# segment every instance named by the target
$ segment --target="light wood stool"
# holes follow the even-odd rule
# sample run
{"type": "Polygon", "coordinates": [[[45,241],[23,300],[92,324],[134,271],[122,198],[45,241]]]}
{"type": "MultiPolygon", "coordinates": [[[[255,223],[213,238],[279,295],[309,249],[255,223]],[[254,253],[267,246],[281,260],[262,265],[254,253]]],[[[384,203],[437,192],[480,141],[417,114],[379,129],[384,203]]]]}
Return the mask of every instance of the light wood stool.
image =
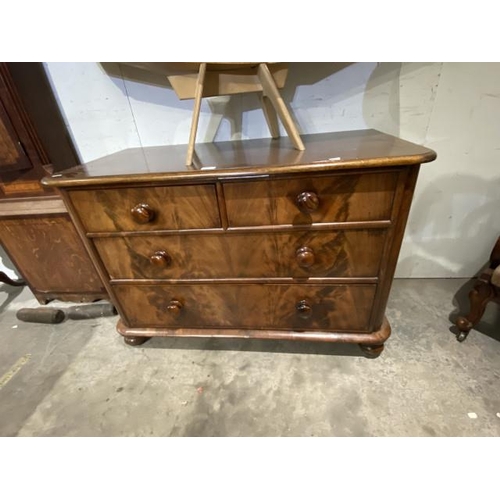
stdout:
{"type": "Polygon", "coordinates": [[[260,92],[265,117],[273,138],[279,138],[278,115],[295,148],[301,151],[305,149],[296,125],[279,91],[284,86],[288,72],[288,67],[286,63],[266,63],[260,62],[240,63],[163,63],[126,63],[140,68],[165,74],[180,100],[194,99],[194,104],[186,162],[187,166],[192,165],[202,97],[209,97],[254,92],[260,92]]]}

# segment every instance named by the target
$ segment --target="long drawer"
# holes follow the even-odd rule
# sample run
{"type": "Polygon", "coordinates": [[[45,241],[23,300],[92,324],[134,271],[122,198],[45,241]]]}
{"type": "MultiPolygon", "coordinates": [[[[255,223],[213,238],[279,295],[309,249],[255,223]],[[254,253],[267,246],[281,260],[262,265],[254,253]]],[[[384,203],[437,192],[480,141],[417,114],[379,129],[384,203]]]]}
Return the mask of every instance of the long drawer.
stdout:
{"type": "Polygon", "coordinates": [[[368,331],[370,315],[377,285],[267,285],[245,284],[231,285],[223,284],[201,285],[143,286],[135,285],[114,285],[113,290],[124,310],[125,320],[129,327],[155,328],[226,328],[279,329],[290,330],[352,331],[363,332],[368,331]]]}
{"type": "Polygon", "coordinates": [[[224,183],[224,193],[229,225],[234,227],[283,224],[294,225],[317,223],[355,221],[389,220],[391,216],[392,204],[398,176],[397,171],[371,174],[346,174],[293,179],[224,183]]]}
{"type": "Polygon", "coordinates": [[[321,231],[301,232],[295,231],[270,233],[207,235],[138,236],[97,238],[93,240],[111,279],[203,279],[236,278],[303,277],[374,277],[378,275],[380,261],[386,236],[386,229],[367,230],[321,231]]]}
{"type": "Polygon", "coordinates": [[[90,232],[137,231],[215,228],[221,226],[219,211],[215,189],[214,185],[194,185],[192,186],[170,186],[103,189],[70,191],[69,196],[76,210],[79,214],[85,229],[90,232]]]}

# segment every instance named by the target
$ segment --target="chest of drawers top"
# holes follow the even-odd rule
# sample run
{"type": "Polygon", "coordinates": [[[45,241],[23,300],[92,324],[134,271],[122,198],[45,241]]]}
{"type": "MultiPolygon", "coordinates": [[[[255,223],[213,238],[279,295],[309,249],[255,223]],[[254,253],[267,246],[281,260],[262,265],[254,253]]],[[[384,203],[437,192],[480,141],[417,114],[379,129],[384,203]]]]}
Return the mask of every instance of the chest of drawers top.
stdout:
{"type": "MultiPolygon", "coordinates": [[[[42,180],[43,185],[60,188],[81,188],[95,186],[157,185],[196,184],[217,180],[258,179],[260,175],[262,180],[292,174],[308,175],[349,170],[375,170],[392,166],[418,165],[435,159],[435,152],[426,148],[374,130],[364,130],[307,135],[302,136],[306,149],[302,151],[296,151],[288,138],[247,140],[197,144],[193,166],[184,166],[186,145],[178,145],[128,149],[72,168],[42,180]]],[[[210,197],[210,192],[204,195],[210,197]]]]}

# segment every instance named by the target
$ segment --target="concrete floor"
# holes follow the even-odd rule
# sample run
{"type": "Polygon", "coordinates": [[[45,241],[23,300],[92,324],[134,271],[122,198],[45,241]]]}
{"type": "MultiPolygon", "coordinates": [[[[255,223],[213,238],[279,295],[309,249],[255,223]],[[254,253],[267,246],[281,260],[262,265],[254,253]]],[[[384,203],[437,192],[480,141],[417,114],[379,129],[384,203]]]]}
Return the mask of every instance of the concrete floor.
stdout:
{"type": "Polygon", "coordinates": [[[500,309],[491,304],[483,321],[464,343],[458,343],[450,329],[449,317],[459,306],[466,307],[470,280],[395,280],[387,313],[394,332],[380,358],[372,360],[360,356],[357,346],[290,342],[194,339],[154,339],[140,347],[127,347],[115,330],[116,317],[81,321],[68,321],[59,325],[24,324],[16,319],[15,312],[19,307],[36,307],[36,303],[28,289],[0,288],[0,333],[3,339],[0,354],[0,436],[500,436],[500,309]]]}

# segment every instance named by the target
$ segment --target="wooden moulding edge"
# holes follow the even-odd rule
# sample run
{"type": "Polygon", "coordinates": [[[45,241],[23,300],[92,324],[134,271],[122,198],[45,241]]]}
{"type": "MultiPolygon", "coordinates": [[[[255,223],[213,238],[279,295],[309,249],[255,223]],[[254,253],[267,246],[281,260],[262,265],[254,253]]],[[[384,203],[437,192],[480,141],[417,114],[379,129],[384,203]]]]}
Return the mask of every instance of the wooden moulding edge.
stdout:
{"type": "Polygon", "coordinates": [[[384,320],[380,329],[371,333],[339,332],[307,332],[272,330],[230,329],[194,329],[182,328],[178,329],[172,328],[152,328],[130,327],[126,326],[121,319],[118,321],[116,329],[119,334],[125,337],[129,336],[134,337],[165,337],[220,338],[231,338],[289,340],[367,344],[372,345],[382,344],[391,336],[391,327],[386,317],[384,320]]]}

